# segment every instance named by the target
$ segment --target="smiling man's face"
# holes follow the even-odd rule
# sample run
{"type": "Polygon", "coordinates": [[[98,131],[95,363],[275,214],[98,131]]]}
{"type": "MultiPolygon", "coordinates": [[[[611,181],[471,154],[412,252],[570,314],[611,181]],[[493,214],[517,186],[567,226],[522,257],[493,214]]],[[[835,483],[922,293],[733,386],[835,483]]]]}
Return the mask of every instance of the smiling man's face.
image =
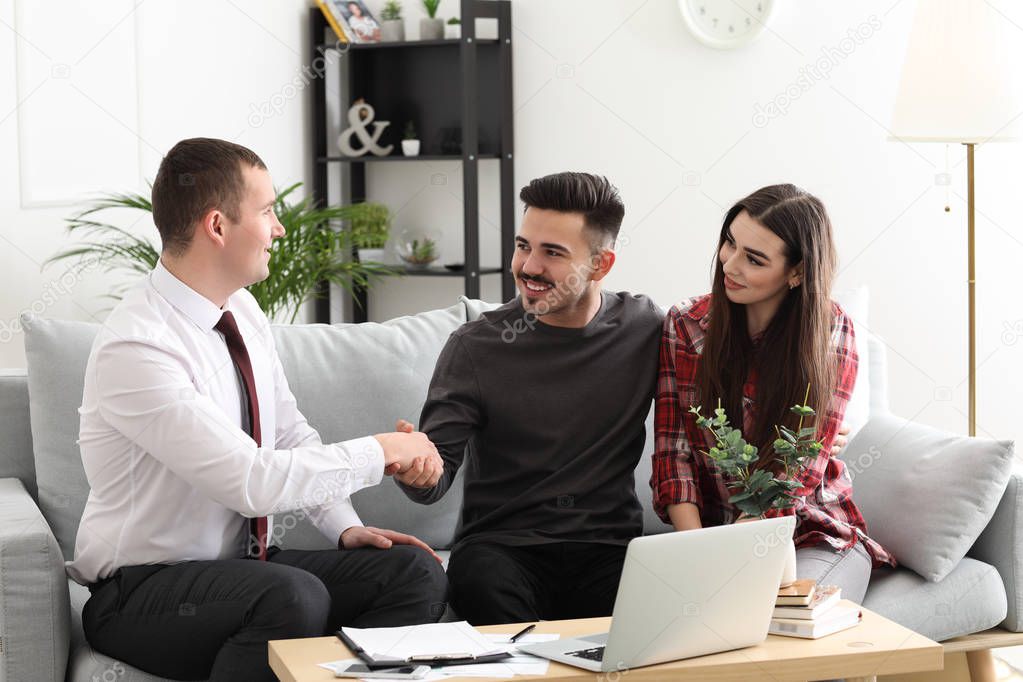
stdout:
{"type": "Polygon", "coordinates": [[[236,221],[225,215],[225,231],[224,267],[236,277],[243,288],[268,277],[272,242],[284,235],[285,231],[274,212],[275,191],[269,174],[264,168],[248,167],[243,170],[245,191],[236,211],[236,221]]]}
{"type": "Polygon", "coordinates": [[[559,317],[569,317],[588,304],[596,286],[594,263],[599,258],[594,253],[592,236],[585,226],[582,214],[530,207],[525,212],[519,232],[516,237],[516,246],[511,266],[525,311],[544,318],[544,322],[555,323],[559,317]]]}

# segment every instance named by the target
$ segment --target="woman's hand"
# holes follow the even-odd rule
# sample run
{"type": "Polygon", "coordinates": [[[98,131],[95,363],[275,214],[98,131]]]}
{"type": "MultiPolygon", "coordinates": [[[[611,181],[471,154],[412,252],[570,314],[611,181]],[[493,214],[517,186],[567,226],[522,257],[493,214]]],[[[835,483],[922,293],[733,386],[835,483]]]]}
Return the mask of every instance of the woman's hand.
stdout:
{"type": "Polygon", "coordinates": [[[832,445],[831,452],[832,456],[837,456],[848,444],[848,436],[850,432],[850,426],[844,422],[841,425],[832,445]]]}

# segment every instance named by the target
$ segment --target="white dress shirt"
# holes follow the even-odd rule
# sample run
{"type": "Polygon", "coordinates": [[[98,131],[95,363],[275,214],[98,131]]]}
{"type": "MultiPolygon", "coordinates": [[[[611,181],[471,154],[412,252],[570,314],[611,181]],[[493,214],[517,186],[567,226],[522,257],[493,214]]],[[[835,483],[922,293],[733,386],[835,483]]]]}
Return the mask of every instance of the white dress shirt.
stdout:
{"type": "Polygon", "coordinates": [[[383,474],[383,450],[372,436],[325,445],[297,408],[277,354],[268,319],[245,289],[234,293],[222,310],[178,279],[161,264],[112,311],[93,344],[86,370],[79,439],[84,468],[91,488],[77,535],[74,559],[66,565],[69,576],[84,585],[109,576],[121,566],[245,557],[248,539],[248,518],[292,511],[307,515],[333,544],[344,530],[361,523],[349,501],[352,492],[380,482],[383,474]],[[248,413],[245,393],[222,335],[213,329],[225,310],[232,311],[250,356],[258,399],[263,446],[259,447],[243,428],[248,413]]]}

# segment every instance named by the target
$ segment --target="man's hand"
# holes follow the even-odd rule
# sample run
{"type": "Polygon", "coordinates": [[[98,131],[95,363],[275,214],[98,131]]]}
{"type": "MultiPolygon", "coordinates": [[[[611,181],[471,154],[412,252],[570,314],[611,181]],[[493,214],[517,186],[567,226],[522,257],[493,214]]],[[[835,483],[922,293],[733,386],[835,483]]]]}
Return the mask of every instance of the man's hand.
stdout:
{"type": "MultiPolygon", "coordinates": [[[[433,458],[418,459],[408,470],[399,473],[394,466],[385,469],[385,475],[395,475],[396,480],[407,486],[426,489],[433,488],[443,474],[443,461],[438,455],[433,458]]],[[[396,425],[396,432],[410,434],[416,432],[413,424],[403,419],[398,419],[396,425]]]]}
{"type": "Polygon", "coordinates": [[[432,457],[439,461],[440,457],[434,445],[424,434],[416,432],[394,432],[374,435],[384,451],[384,475],[394,475],[400,472],[407,472],[416,464],[417,460],[429,461],[432,457]]]}
{"type": "Polygon", "coordinates": [[[425,543],[414,536],[391,530],[359,526],[353,526],[343,531],[338,542],[339,549],[353,549],[361,547],[373,547],[383,549],[388,549],[394,544],[404,544],[416,546],[430,553],[438,562],[443,563],[441,557],[425,543]]]}
{"type": "Polygon", "coordinates": [[[840,427],[838,433],[835,438],[831,451],[832,456],[836,456],[848,445],[848,436],[850,432],[850,428],[847,424],[843,422],[840,427]]]}

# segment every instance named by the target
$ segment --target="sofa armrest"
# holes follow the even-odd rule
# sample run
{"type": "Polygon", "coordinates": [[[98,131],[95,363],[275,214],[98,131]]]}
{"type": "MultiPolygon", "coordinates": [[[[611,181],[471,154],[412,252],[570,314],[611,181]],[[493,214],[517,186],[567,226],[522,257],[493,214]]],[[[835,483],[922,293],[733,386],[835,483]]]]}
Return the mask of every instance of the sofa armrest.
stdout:
{"type": "Polygon", "coordinates": [[[55,538],[40,511],[19,479],[3,477],[0,481],[0,639],[0,679],[64,682],[69,650],[69,596],[63,556],[55,538]]]}
{"type": "Polygon", "coordinates": [[[993,517],[968,553],[969,556],[994,566],[1000,574],[1006,590],[1008,608],[1006,618],[1000,626],[1013,632],[1023,632],[1023,474],[1013,473],[993,517]]]}

